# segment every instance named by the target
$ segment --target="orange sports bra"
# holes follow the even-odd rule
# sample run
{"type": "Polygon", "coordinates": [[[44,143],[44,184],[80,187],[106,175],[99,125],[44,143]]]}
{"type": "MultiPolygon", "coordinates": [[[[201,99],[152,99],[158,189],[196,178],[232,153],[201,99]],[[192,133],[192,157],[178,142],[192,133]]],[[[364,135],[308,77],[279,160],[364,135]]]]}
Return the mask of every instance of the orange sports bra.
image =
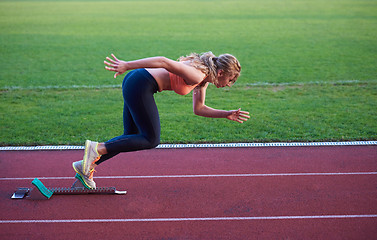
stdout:
{"type": "Polygon", "coordinates": [[[199,83],[194,85],[187,85],[183,78],[175,74],[169,72],[169,76],[172,90],[173,90],[178,94],[182,95],[186,95],[192,91],[195,87],[199,85],[199,83]]]}

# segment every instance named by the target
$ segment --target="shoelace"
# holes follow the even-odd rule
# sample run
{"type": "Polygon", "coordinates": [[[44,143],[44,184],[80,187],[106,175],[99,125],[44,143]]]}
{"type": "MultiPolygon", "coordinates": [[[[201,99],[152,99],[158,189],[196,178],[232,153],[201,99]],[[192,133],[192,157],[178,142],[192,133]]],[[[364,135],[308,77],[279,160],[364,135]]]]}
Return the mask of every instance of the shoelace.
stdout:
{"type": "Polygon", "coordinates": [[[94,171],[95,173],[96,171],[94,168],[91,170],[90,171],[89,179],[92,180],[93,178],[94,171]]]}
{"type": "MultiPolygon", "coordinates": [[[[92,168],[88,171],[90,172],[89,179],[93,179],[93,175],[95,171],[96,172],[96,170],[95,170],[93,166],[93,168],[91,167],[92,168]]],[[[96,163],[94,162],[97,162],[101,157],[102,156],[98,156],[92,163],[92,165],[96,163]]]]}
{"type": "Polygon", "coordinates": [[[100,155],[93,161],[92,165],[93,164],[98,161],[101,157],[101,155],[100,155]]]}
{"type": "MultiPolygon", "coordinates": [[[[93,178],[94,171],[95,172],[97,171],[94,169],[95,168],[91,166],[90,171],[89,169],[90,176],[89,174],[89,179],[92,180],[93,178]]],[[[94,162],[97,162],[101,157],[101,155],[97,157],[92,163],[92,165],[96,163],[94,162]]]]}

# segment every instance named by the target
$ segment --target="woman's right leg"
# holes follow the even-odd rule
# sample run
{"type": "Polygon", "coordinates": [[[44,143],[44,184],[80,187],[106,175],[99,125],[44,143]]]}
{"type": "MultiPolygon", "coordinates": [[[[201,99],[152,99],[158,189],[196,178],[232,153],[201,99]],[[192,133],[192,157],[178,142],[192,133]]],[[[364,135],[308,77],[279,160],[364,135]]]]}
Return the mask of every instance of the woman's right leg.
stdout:
{"type": "MultiPolygon", "coordinates": [[[[101,143],[97,145],[97,150],[98,154],[101,154],[101,155],[100,159],[95,162],[89,169],[89,172],[84,172],[84,167],[83,169],[82,162],[84,161],[78,161],[73,163],[72,165],[77,174],[79,174],[83,180],[87,188],[96,188],[96,184],[93,180],[93,176],[94,168],[99,164],[102,162],[107,160],[119,154],[119,152],[107,153],[102,155],[102,154],[100,150],[101,143]]],[[[137,133],[137,128],[134,122],[133,121],[128,108],[125,103],[123,115],[124,125],[124,135],[128,134],[137,133]]],[[[112,141],[116,141],[119,137],[117,137],[108,141],[108,142],[112,141]]],[[[84,160],[86,158],[87,152],[84,156],[84,160]]],[[[87,150],[87,145],[86,147],[86,152],[87,150]]]]}
{"type": "Polygon", "coordinates": [[[86,143],[84,159],[73,163],[73,167],[77,173],[83,177],[85,184],[90,188],[95,188],[95,183],[93,179],[94,166],[97,165],[121,152],[135,151],[145,149],[156,147],[159,143],[160,139],[160,125],[159,116],[156,104],[154,100],[153,94],[158,91],[158,87],[157,83],[154,79],[145,69],[140,69],[134,77],[135,70],[127,75],[123,82],[124,110],[123,116],[124,124],[124,135],[111,139],[105,143],[106,149],[108,153],[102,156],[98,152],[98,143],[89,141],[86,143]],[[100,157],[99,161],[96,157],[100,157]]]}
{"type": "MultiPolygon", "coordinates": [[[[133,120],[129,110],[126,104],[124,102],[123,117],[124,134],[116,137],[107,141],[108,142],[116,141],[117,140],[123,136],[125,135],[138,134],[138,130],[136,125],[133,120]]],[[[113,153],[108,153],[101,155],[100,159],[96,162],[96,166],[97,165],[119,154],[121,152],[111,152],[113,153]]],[[[104,147],[106,148],[106,143],[104,143],[104,147]]]]}
{"type": "Polygon", "coordinates": [[[153,148],[159,144],[160,134],[160,124],[158,110],[153,95],[158,89],[158,85],[150,74],[142,68],[140,71],[135,74],[127,75],[123,82],[123,87],[124,107],[123,114],[124,134],[107,141],[105,144],[108,154],[101,156],[100,160],[96,162],[97,165],[121,152],[127,152],[153,148]]]}

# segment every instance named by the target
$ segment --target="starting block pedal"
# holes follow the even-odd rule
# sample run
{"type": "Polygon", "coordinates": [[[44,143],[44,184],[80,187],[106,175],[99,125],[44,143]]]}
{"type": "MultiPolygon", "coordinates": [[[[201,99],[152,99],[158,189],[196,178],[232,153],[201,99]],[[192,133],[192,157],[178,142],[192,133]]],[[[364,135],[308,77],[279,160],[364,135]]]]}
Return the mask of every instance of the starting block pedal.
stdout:
{"type": "Polygon", "coordinates": [[[76,180],[73,184],[71,188],[49,188],[45,187],[43,183],[36,177],[31,183],[35,186],[32,188],[27,188],[23,187],[16,190],[11,197],[11,199],[23,199],[25,198],[33,200],[45,200],[49,199],[54,195],[72,195],[95,194],[115,194],[122,195],[127,193],[127,191],[119,191],[114,187],[87,188],[83,185],[82,181],[83,181],[80,175],[76,174],[76,180]]]}

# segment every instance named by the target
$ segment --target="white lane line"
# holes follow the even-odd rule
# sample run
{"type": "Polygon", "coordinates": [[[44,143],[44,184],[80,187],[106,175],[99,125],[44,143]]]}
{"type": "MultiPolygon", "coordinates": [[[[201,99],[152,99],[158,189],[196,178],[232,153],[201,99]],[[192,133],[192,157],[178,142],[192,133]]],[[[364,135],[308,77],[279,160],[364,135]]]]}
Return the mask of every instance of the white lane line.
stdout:
{"type": "MultiPolygon", "coordinates": [[[[325,146],[358,146],[373,145],[377,145],[377,141],[351,141],[347,142],[284,142],[262,143],[229,143],[207,144],[161,144],[157,146],[157,149],[168,149],[191,148],[240,148],[247,147],[245,148],[256,147],[302,147],[325,146]]],[[[18,151],[51,150],[84,150],[84,146],[73,146],[63,145],[61,146],[18,146],[16,147],[12,146],[0,147],[0,151],[18,151]]]]}
{"type": "Polygon", "coordinates": [[[280,82],[282,83],[274,82],[264,82],[244,83],[237,83],[233,86],[247,86],[260,87],[267,86],[265,87],[276,86],[293,86],[314,85],[335,85],[352,84],[373,83],[377,81],[373,79],[369,79],[371,80],[344,80],[324,81],[318,81],[298,82],[280,82]]]}
{"type": "MultiPolygon", "coordinates": [[[[377,175],[377,172],[338,172],[336,173],[282,173],[260,174],[211,174],[203,175],[205,174],[197,175],[166,175],[144,176],[96,176],[96,179],[138,179],[161,178],[201,178],[224,177],[274,177],[297,176],[333,176],[356,175],[377,175]]],[[[37,178],[41,180],[71,180],[75,177],[38,177],[37,178]]],[[[28,180],[32,180],[36,178],[36,177],[28,177],[20,178],[14,177],[16,178],[0,178],[0,181],[11,181],[28,180]]]]}
{"type": "MultiPolygon", "coordinates": [[[[115,84],[111,85],[78,85],[58,86],[51,86],[53,85],[45,86],[28,86],[24,87],[20,86],[8,86],[0,87],[1,90],[11,91],[14,90],[47,90],[74,89],[97,89],[116,88],[121,88],[121,84],[115,84]]],[[[349,82],[352,83],[354,82],[349,82]]]]}
{"type": "MultiPolygon", "coordinates": [[[[292,86],[315,85],[328,85],[357,84],[370,83],[374,84],[377,80],[375,79],[363,80],[354,79],[350,80],[328,80],[318,81],[296,82],[275,82],[271,81],[267,82],[238,83],[233,86],[241,86],[239,87],[248,86],[258,87],[273,86],[292,86]]],[[[37,86],[4,86],[0,87],[1,90],[11,91],[14,90],[48,90],[53,89],[51,90],[68,89],[94,89],[117,88],[121,88],[121,84],[110,84],[106,85],[71,85],[61,86],[57,85],[37,86]]]]}
{"type": "Polygon", "coordinates": [[[175,221],[173,222],[190,221],[230,221],[253,220],[284,220],[307,219],[333,219],[356,218],[377,218],[377,214],[370,214],[366,215],[325,215],[303,216],[271,216],[249,217],[218,217],[196,218],[158,218],[136,219],[52,219],[30,220],[0,220],[0,224],[30,223],[94,223],[103,222],[107,223],[122,222],[168,222],[175,221]]]}

